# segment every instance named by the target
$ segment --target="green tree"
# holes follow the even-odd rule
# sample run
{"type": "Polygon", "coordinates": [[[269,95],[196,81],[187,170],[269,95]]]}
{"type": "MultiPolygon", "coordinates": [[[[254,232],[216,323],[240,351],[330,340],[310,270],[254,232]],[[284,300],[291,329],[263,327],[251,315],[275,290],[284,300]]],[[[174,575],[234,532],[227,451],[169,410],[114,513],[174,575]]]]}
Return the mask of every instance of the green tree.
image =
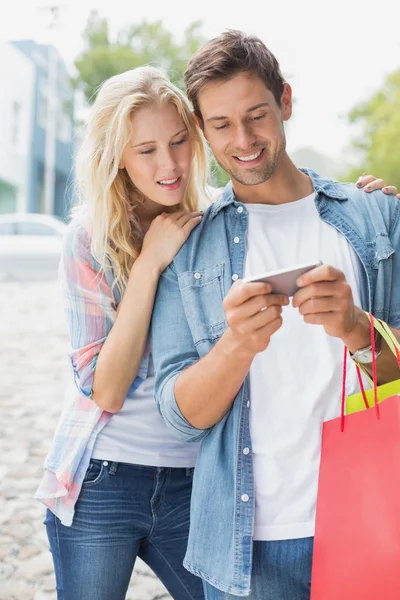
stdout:
{"type": "Polygon", "coordinates": [[[205,40],[201,32],[201,22],[195,22],[185,29],[182,42],[177,44],[172,35],[163,25],[161,21],[149,22],[145,20],[139,24],[132,24],[118,32],[115,40],[111,39],[109,24],[107,20],[99,16],[97,12],[93,11],[90,16],[84,34],[84,50],[74,63],[78,73],[74,81],[75,86],[83,91],[88,102],[93,103],[97,90],[103,81],[112,76],[141,65],[150,64],[161,67],[168,72],[173,82],[183,89],[183,74],[187,61],[205,40]]]}
{"type": "Polygon", "coordinates": [[[210,181],[213,186],[221,188],[225,186],[229,181],[229,176],[216,161],[210,150],[210,181]]]}
{"type": "Polygon", "coordinates": [[[359,163],[346,174],[346,179],[352,181],[358,178],[359,174],[364,171],[377,174],[391,184],[400,187],[400,70],[388,76],[382,88],[369,99],[353,109],[349,115],[350,123],[358,125],[361,133],[354,139],[353,144],[359,163]]]}

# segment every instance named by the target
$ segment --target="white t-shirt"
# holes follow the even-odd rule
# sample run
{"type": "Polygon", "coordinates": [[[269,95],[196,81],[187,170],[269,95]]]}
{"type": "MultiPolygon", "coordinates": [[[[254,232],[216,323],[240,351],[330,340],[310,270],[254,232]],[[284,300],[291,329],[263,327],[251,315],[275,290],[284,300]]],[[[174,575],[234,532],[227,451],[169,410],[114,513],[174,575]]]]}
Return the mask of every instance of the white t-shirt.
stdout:
{"type": "Polygon", "coordinates": [[[198,451],[198,444],[179,442],[168,429],[158,411],[154,398],[154,368],[151,356],[149,362],[148,376],[131,397],[126,399],[122,408],[119,412],[115,413],[99,434],[96,440],[92,457],[96,459],[159,467],[194,467],[198,451]]]}
{"type": "MultiPolygon", "coordinates": [[[[283,326],[272,337],[267,349],[255,357],[250,370],[250,427],[252,443],[255,485],[255,540],[276,540],[302,538],[314,535],[317,488],[320,458],[322,422],[340,416],[341,387],[344,345],[339,339],[327,336],[322,326],[305,324],[301,315],[291,304],[283,309],[283,326]]],[[[247,204],[249,219],[245,276],[320,260],[343,271],[353,291],[354,304],[360,306],[356,258],[345,237],[334,228],[322,221],[316,208],[314,194],[300,200],[279,206],[247,204]]],[[[354,363],[348,358],[347,394],[359,391],[354,363]]]]}

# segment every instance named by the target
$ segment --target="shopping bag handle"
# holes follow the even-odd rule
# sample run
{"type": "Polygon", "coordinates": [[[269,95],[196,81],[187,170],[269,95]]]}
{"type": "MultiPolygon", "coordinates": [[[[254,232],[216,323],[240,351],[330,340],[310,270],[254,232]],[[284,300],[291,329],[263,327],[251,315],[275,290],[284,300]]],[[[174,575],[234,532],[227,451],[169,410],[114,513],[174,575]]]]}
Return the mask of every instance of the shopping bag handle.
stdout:
{"type": "MultiPolygon", "coordinates": [[[[369,316],[372,356],[372,376],[374,405],[376,413],[377,419],[380,419],[380,413],[378,400],[377,385],[376,353],[375,334],[375,329],[377,330],[397,359],[398,365],[400,369],[400,344],[388,325],[384,322],[375,318],[371,313],[365,313],[369,316]]],[[[342,389],[341,414],[341,431],[344,432],[345,418],[346,386],[347,370],[347,359],[348,349],[345,345],[344,352],[343,366],[342,389]]],[[[366,408],[370,408],[366,395],[362,379],[360,366],[356,362],[356,371],[361,392],[366,408]]],[[[371,379],[368,373],[364,371],[370,380],[371,379]]]]}

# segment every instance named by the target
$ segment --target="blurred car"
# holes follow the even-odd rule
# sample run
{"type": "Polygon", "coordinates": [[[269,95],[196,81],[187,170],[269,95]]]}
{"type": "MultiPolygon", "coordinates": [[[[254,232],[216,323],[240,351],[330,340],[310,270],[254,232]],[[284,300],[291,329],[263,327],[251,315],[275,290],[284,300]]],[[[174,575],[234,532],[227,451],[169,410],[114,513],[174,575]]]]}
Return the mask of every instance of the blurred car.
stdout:
{"type": "Polygon", "coordinates": [[[56,278],[61,254],[62,239],[66,229],[66,224],[56,217],[49,215],[30,213],[0,214],[0,280],[33,281],[51,280],[56,278]]]}

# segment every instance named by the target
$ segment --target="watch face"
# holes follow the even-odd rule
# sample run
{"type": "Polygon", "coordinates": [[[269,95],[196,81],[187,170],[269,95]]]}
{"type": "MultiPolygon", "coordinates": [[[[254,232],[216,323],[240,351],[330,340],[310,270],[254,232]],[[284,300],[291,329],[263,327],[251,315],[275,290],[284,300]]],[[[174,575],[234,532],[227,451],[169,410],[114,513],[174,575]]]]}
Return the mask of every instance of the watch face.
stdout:
{"type": "Polygon", "coordinates": [[[372,363],[373,358],[372,355],[372,351],[369,353],[364,353],[357,359],[358,361],[359,362],[363,364],[368,364],[372,363]]]}
{"type": "Polygon", "coordinates": [[[366,348],[364,348],[357,351],[352,355],[353,360],[360,363],[365,364],[370,364],[372,361],[372,346],[366,348]]]}
{"type": "MultiPolygon", "coordinates": [[[[373,362],[373,358],[372,347],[368,347],[370,348],[365,348],[355,352],[352,356],[353,360],[362,364],[370,364],[373,362]]],[[[375,354],[375,360],[379,357],[381,353],[381,349],[376,349],[375,354]]]]}

